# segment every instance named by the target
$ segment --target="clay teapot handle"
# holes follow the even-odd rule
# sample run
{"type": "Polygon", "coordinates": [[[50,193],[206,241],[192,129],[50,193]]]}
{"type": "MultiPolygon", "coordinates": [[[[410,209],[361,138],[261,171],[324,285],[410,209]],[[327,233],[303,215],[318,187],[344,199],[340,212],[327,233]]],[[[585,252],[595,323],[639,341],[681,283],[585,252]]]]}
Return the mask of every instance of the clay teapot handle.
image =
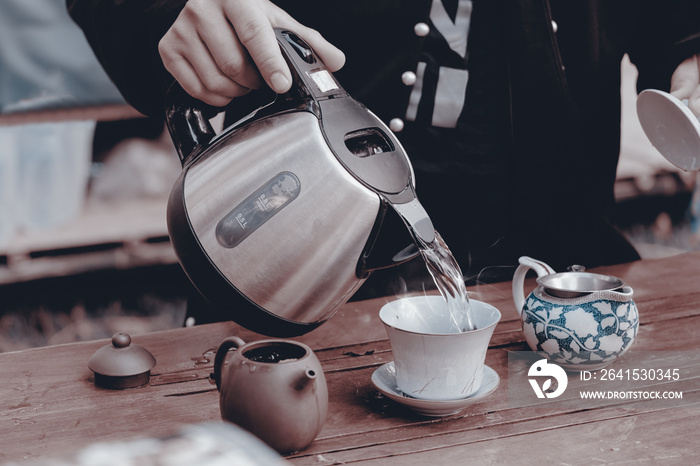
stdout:
{"type": "Polygon", "coordinates": [[[228,337],[221,342],[218,348],[215,356],[213,377],[216,383],[217,388],[220,392],[221,384],[221,374],[223,365],[226,357],[229,351],[234,348],[237,349],[246,344],[241,338],[233,336],[235,337],[228,337]]]}
{"type": "Polygon", "coordinates": [[[527,272],[532,268],[537,274],[540,277],[555,273],[555,272],[550,266],[545,263],[526,256],[519,257],[519,265],[515,271],[512,283],[512,292],[515,305],[519,315],[521,314],[525,303],[524,283],[527,272]]]}

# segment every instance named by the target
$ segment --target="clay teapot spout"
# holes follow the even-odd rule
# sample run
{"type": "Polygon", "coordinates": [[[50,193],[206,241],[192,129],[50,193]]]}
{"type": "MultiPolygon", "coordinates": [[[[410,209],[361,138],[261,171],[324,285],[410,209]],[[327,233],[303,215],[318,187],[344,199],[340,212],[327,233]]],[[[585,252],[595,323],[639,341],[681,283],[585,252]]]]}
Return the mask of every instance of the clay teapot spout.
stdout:
{"type": "Polygon", "coordinates": [[[294,388],[299,391],[304,390],[315,381],[318,376],[318,372],[312,368],[307,368],[303,373],[296,381],[294,388]]]}

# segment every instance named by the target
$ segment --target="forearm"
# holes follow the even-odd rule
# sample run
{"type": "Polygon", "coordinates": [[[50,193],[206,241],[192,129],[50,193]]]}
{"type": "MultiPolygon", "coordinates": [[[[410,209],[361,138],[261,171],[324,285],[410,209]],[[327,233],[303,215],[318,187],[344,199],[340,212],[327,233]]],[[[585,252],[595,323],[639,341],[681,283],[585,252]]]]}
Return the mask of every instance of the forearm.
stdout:
{"type": "Polygon", "coordinates": [[[67,0],[68,11],[73,19],[82,29],[96,56],[112,80],[129,103],[142,113],[155,118],[163,118],[164,96],[168,86],[172,79],[163,66],[158,53],[158,42],[174,21],[186,0],[67,0]]]}

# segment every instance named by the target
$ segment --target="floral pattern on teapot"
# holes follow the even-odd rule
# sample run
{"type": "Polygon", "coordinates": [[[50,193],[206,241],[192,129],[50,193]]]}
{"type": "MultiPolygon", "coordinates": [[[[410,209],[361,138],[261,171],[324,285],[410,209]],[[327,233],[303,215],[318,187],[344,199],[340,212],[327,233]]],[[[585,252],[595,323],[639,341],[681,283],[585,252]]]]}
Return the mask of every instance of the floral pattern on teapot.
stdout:
{"type": "Polygon", "coordinates": [[[566,368],[581,370],[610,363],[629,348],[637,333],[639,321],[637,308],[633,300],[624,301],[605,299],[606,291],[595,293],[596,296],[587,295],[577,299],[562,300],[549,296],[543,298],[541,290],[535,290],[526,300],[523,310],[523,328],[527,343],[533,351],[566,368]]]}

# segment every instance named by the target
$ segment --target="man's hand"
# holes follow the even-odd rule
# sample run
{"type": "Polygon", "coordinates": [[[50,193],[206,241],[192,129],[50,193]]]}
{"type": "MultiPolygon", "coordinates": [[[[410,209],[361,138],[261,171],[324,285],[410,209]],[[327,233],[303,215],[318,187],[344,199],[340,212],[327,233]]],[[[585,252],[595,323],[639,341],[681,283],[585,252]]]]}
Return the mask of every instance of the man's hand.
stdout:
{"type": "Polygon", "coordinates": [[[673,75],[671,81],[671,94],[681,100],[688,99],[689,103],[689,107],[694,114],[700,116],[700,54],[687,59],[678,66],[673,75]]]}
{"type": "Polygon", "coordinates": [[[291,75],[288,67],[282,56],[273,31],[273,27],[287,28],[295,32],[314,49],[329,70],[336,71],[343,66],[345,58],[343,53],[327,41],[316,31],[302,25],[282,10],[267,0],[189,0],[172,26],[159,42],[159,52],[165,67],[190,95],[213,106],[222,107],[229,103],[231,99],[245,94],[251,89],[259,88],[265,83],[277,93],[287,92],[291,85],[291,75]]]}

